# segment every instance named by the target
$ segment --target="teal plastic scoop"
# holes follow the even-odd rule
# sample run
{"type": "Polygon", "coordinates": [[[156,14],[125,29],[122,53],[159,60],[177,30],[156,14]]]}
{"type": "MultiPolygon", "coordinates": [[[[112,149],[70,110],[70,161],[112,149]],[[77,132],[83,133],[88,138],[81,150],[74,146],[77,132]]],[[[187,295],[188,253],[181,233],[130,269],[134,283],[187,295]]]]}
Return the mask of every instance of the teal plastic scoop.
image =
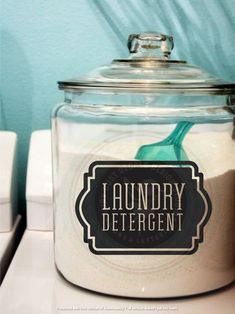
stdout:
{"type": "Polygon", "coordinates": [[[168,161],[180,161],[189,160],[183,148],[182,143],[185,136],[190,129],[194,123],[182,121],[177,124],[177,125],[170,135],[162,141],[150,144],[147,144],[140,147],[134,159],[140,160],[144,160],[149,161],[153,160],[168,161]]]}

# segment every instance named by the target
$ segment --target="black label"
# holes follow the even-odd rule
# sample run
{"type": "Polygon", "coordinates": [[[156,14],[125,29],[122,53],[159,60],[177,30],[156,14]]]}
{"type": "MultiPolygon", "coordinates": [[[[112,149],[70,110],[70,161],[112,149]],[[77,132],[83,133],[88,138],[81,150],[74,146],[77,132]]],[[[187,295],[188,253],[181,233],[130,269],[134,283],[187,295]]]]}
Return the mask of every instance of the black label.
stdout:
{"type": "Polygon", "coordinates": [[[91,252],[97,254],[192,254],[197,251],[199,243],[203,241],[203,229],[210,216],[211,210],[211,203],[208,195],[203,186],[203,174],[199,173],[197,165],[190,161],[155,162],[141,161],[97,161],[90,165],[88,173],[84,173],[84,187],[76,200],[76,215],[84,230],[84,240],[89,246],[91,252]]]}

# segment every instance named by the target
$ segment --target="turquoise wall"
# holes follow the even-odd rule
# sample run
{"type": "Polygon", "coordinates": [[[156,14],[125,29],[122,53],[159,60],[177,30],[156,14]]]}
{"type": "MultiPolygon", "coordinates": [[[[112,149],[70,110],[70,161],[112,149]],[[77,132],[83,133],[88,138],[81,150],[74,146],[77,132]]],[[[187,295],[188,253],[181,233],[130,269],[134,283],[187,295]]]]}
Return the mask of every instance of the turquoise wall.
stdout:
{"type": "Polygon", "coordinates": [[[0,49],[1,100],[0,113],[0,127],[18,132],[19,139],[20,187],[22,201],[24,197],[24,182],[29,139],[32,131],[50,127],[50,113],[52,106],[63,99],[62,93],[57,90],[56,81],[62,79],[80,75],[101,64],[109,62],[113,59],[127,55],[126,40],[129,33],[150,30],[173,34],[175,39],[174,57],[185,59],[194,64],[200,65],[212,73],[229,80],[235,80],[235,42],[234,38],[235,22],[235,0],[65,0],[20,0],[0,0],[0,32],[1,36],[0,49]]]}

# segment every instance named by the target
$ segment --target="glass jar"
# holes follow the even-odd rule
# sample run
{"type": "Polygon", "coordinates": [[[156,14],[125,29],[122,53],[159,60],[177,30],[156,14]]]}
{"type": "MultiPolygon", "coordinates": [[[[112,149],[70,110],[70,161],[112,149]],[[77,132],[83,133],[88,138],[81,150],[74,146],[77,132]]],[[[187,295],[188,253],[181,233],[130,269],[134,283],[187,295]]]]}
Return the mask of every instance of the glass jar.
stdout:
{"type": "Polygon", "coordinates": [[[158,33],[130,34],[128,41],[130,58],[115,60],[109,65],[100,67],[82,78],[59,82],[59,88],[65,91],[65,100],[54,109],[52,119],[55,243],[55,260],[58,271],[69,281],[79,286],[99,292],[115,295],[133,297],[169,297],[191,295],[217,289],[235,280],[235,248],[234,244],[235,216],[235,192],[234,97],[235,85],[212,76],[201,69],[179,60],[171,60],[170,55],[173,48],[173,37],[158,33]]]}

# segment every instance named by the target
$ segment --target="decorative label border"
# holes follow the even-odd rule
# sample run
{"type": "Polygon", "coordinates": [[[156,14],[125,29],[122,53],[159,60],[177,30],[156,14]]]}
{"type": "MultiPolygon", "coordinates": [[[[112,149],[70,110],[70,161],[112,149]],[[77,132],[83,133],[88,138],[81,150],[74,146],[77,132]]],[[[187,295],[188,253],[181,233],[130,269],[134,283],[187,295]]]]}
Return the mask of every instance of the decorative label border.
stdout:
{"type": "Polygon", "coordinates": [[[181,255],[185,254],[188,255],[193,254],[198,250],[199,243],[203,242],[203,229],[207,223],[210,217],[212,209],[211,201],[208,194],[204,188],[203,183],[203,174],[199,172],[198,166],[193,161],[94,161],[89,167],[88,172],[84,174],[84,187],[78,196],[75,205],[76,216],[84,229],[84,242],[88,244],[90,251],[95,254],[104,255],[154,255],[152,254],[161,255],[181,255]],[[91,235],[91,226],[84,216],[82,205],[86,196],[90,191],[91,185],[91,181],[95,179],[95,173],[97,168],[125,168],[129,167],[140,168],[161,168],[165,167],[174,168],[177,166],[189,167],[192,171],[192,179],[196,180],[197,184],[197,191],[201,196],[205,205],[203,217],[197,225],[197,235],[192,237],[192,244],[190,248],[117,248],[96,248],[96,237],[91,235]]]}

